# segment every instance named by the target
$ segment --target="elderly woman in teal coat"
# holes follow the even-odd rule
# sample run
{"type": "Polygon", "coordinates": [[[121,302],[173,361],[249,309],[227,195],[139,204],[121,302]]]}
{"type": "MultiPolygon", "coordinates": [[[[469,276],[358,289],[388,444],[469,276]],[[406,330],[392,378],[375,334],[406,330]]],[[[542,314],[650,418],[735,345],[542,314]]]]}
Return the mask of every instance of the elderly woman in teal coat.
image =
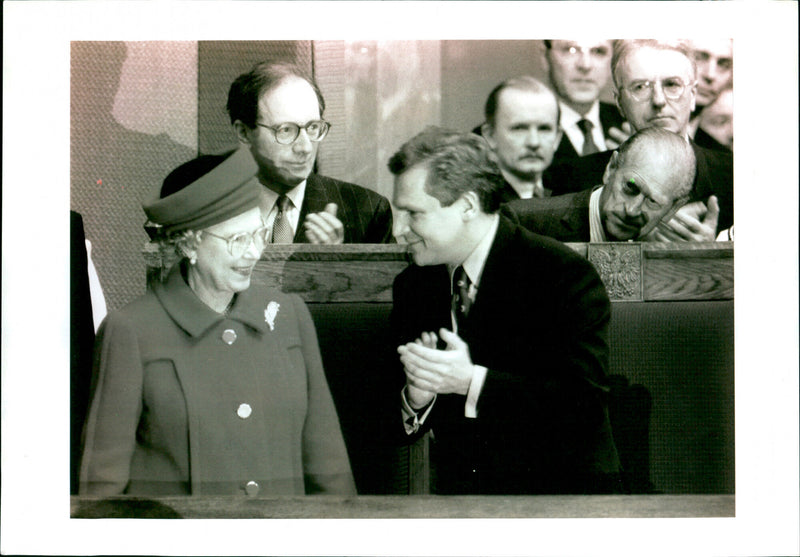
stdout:
{"type": "Polygon", "coordinates": [[[208,494],[262,496],[324,493],[355,494],[355,487],[336,412],[324,374],[315,329],[307,308],[299,297],[251,283],[253,270],[269,237],[258,207],[260,192],[255,163],[247,150],[239,150],[211,169],[196,159],[174,170],[165,181],[160,197],[143,207],[164,242],[174,247],[181,257],[166,279],[129,305],[105,318],[96,342],[92,400],[85,428],[80,478],[81,494],[190,495],[208,494]]]}

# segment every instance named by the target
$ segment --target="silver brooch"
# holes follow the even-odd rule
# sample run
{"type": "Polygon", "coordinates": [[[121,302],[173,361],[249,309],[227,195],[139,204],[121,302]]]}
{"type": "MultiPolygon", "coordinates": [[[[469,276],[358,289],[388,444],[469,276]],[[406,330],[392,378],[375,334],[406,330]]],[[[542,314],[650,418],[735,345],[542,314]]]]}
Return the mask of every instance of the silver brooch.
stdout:
{"type": "Polygon", "coordinates": [[[270,301],[268,305],[264,312],[265,321],[269,326],[271,331],[275,330],[274,329],[275,319],[278,313],[280,306],[280,304],[274,301],[270,301]]]}

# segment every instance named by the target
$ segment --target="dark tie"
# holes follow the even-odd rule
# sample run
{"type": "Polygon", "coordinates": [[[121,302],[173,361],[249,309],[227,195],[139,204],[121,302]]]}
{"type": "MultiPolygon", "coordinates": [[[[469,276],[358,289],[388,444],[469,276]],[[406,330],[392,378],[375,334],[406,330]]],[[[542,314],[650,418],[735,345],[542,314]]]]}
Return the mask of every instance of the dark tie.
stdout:
{"type": "Polygon", "coordinates": [[[289,202],[288,196],[282,195],[278,198],[277,203],[278,211],[273,222],[272,239],[272,243],[277,244],[288,244],[293,242],[293,233],[286,212],[289,202]]]}
{"type": "Polygon", "coordinates": [[[462,266],[458,266],[455,270],[453,278],[453,282],[452,311],[456,318],[457,324],[460,330],[469,311],[472,302],[469,297],[469,292],[470,280],[462,266]]]}
{"type": "Polygon", "coordinates": [[[599,150],[597,146],[593,141],[592,132],[593,125],[592,122],[586,119],[581,119],[577,124],[583,133],[584,137],[584,141],[582,153],[582,156],[584,156],[598,152],[599,150]]]}

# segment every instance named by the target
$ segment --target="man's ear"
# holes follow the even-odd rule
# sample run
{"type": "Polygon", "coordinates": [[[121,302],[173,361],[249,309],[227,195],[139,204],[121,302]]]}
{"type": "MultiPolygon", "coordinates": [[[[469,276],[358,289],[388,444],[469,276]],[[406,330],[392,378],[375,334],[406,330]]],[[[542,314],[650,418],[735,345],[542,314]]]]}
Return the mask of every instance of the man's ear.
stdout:
{"type": "Polygon", "coordinates": [[[694,112],[696,108],[696,96],[697,86],[697,82],[696,80],[690,89],[691,98],[690,109],[691,112],[694,112]]]}
{"type": "Polygon", "coordinates": [[[612,154],[610,159],[605,168],[602,180],[603,185],[608,185],[611,176],[614,170],[617,168],[619,155],[618,151],[614,151],[612,154]]]}
{"type": "Polygon", "coordinates": [[[251,129],[247,126],[240,120],[237,119],[233,124],[233,128],[239,142],[245,145],[250,145],[250,135],[251,129]]]}
{"type": "Polygon", "coordinates": [[[614,99],[614,102],[617,107],[620,114],[621,115],[627,120],[627,117],[624,112],[620,103],[620,94],[618,90],[617,90],[615,86],[612,90],[614,99]]]}
{"type": "Polygon", "coordinates": [[[484,122],[481,126],[481,133],[482,137],[486,140],[491,150],[494,150],[496,144],[494,140],[493,133],[493,128],[488,122],[484,122]]]}
{"type": "Polygon", "coordinates": [[[460,200],[464,201],[464,207],[462,211],[462,217],[464,221],[471,220],[481,212],[479,195],[474,191],[469,191],[461,195],[460,200]]]}

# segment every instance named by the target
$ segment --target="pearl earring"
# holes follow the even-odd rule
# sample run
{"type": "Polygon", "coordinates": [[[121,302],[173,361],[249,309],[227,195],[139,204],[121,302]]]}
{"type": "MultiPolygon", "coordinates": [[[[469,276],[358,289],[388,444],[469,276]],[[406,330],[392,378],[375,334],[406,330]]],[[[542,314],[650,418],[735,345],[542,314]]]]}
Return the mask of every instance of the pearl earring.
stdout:
{"type": "Polygon", "coordinates": [[[197,259],[196,255],[192,255],[190,259],[190,264],[195,266],[197,259]]]}

